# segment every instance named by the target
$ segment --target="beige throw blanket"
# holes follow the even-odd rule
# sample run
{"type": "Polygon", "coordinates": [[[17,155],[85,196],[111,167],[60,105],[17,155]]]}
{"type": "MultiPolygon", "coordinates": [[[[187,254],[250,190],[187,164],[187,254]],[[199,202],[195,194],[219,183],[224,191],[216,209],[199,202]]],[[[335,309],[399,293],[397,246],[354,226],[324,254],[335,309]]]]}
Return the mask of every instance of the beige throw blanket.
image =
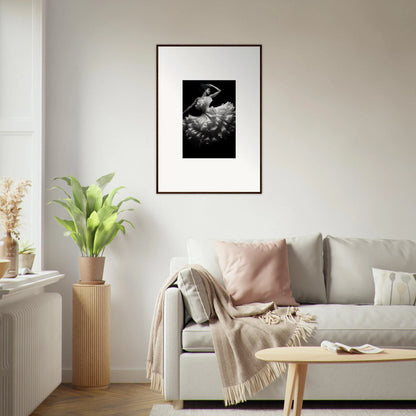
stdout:
{"type": "MultiPolygon", "coordinates": [[[[279,377],[285,370],[285,365],[278,363],[270,363],[256,359],[254,353],[260,349],[282,346],[295,346],[308,339],[312,334],[315,328],[314,318],[308,314],[301,314],[297,308],[291,307],[277,307],[272,303],[254,303],[235,307],[225,289],[204,269],[198,265],[192,265],[203,277],[212,308],[209,324],[211,329],[214,346],[222,382],[225,405],[231,405],[244,401],[266,387],[279,377]]],[[[163,392],[163,307],[165,290],[175,282],[178,272],[167,281],[161,289],[158,296],[152,323],[147,362],[147,376],[151,381],[151,388],[156,391],[163,392]]]]}

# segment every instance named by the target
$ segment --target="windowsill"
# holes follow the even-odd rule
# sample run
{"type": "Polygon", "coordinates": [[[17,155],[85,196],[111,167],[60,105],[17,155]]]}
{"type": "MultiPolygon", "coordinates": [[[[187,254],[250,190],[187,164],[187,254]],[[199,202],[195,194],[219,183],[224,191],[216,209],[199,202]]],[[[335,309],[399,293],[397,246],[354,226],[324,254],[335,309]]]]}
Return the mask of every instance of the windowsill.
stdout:
{"type": "Polygon", "coordinates": [[[19,275],[15,278],[0,278],[0,300],[3,296],[8,295],[16,294],[29,289],[40,288],[49,285],[58,281],[64,277],[64,275],[57,271],[43,271],[39,272],[35,272],[35,274],[19,275]]]}

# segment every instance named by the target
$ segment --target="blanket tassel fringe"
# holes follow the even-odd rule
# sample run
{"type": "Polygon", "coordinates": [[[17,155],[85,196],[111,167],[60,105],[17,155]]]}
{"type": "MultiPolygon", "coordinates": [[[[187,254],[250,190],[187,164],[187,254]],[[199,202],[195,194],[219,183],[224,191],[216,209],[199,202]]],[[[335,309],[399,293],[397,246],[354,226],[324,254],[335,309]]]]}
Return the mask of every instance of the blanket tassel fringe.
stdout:
{"type": "Polygon", "coordinates": [[[152,365],[151,361],[147,361],[146,366],[146,375],[147,379],[150,379],[150,389],[153,391],[158,392],[164,394],[163,378],[162,375],[151,371],[152,365]]]}
{"type": "MultiPolygon", "coordinates": [[[[243,383],[233,386],[223,387],[224,402],[226,406],[233,405],[247,400],[247,397],[253,396],[276,380],[286,371],[287,365],[283,363],[269,362],[262,369],[248,380],[243,383]]],[[[300,346],[302,342],[308,339],[313,333],[315,329],[315,319],[312,315],[305,313],[301,313],[297,310],[294,314],[292,309],[288,307],[288,311],[283,319],[296,323],[297,326],[295,331],[288,343],[287,346],[300,346]]],[[[270,311],[258,318],[262,320],[266,323],[272,325],[278,324],[282,319],[270,311]]]]}
{"type": "Polygon", "coordinates": [[[233,405],[247,400],[247,397],[250,397],[256,394],[274,381],[283,374],[286,368],[286,365],[281,363],[267,363],[260,371],[248,380],[241,384],[233,386],[225,387],[224,386],[223,391],[225,406],[233,405]]]}

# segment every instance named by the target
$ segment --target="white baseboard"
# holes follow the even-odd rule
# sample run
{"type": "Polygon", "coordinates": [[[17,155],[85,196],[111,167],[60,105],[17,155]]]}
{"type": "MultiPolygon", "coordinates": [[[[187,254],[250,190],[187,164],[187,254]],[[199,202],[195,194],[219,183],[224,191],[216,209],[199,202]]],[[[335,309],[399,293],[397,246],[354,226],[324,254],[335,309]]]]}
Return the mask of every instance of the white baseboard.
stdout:
{"type": "MultiPolygon", "coordinates": [[[[146,373],[145,369],[111,369],[111,383],[147,383],[150,381],[146,379],[146,373]]],[[[62,383],[72,383],[72,369],[62,369],[62,383]]]]}

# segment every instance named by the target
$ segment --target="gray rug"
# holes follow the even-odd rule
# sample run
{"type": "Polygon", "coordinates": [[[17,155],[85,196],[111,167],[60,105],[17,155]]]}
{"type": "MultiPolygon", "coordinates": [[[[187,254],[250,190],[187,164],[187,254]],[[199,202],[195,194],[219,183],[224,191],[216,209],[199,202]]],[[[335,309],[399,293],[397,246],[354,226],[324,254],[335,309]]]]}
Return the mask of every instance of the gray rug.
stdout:
{"type": "MultiPolygon", "coordinates": [[[[416,406],[412,404],[408,406],[404,403],[397,402],[397,404],[391,404],[390,402],[385,404],[386,408],[380,408],[382,404],[369,405],[364,403],[359,407],[361,405],[353,405],[353,408],[342,408],[340,404],[334,405],[331,409],[327,404],[323,404],[324,408],[315,408],[315,403],[312,408],[306,404],[302,412],[302,416],[416,416],[416,406]]],[[[240,416],[283,416],[282,406],[271,408],[255,409],[251,406],[246,408],[192,408],[188,409],[174,410],[172,406],[167,404],[153,406],[150,416],[217,416],[221,415],[240,416]]],[[[347,404],[342,405],[347,407],[347,404]]]]}

